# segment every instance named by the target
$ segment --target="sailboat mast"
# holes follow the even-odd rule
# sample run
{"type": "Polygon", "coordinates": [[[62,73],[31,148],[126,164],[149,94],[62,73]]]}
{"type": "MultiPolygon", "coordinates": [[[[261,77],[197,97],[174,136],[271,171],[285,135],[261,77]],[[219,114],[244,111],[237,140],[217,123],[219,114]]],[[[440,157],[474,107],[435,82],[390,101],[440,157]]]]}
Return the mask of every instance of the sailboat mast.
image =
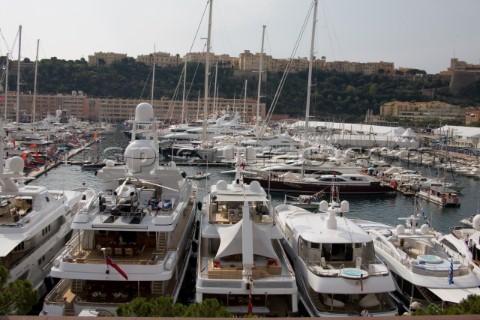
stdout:
{"type": "Polygon", "coordinates": [[[185,97],[186,91],[186,82],[187,72],[188,54],[185,59],[184,65],[183,76],[183,84],[182,103],[182,108],[181,119],[181,123],[185,123],[187,122],[185,118],[186,117],[185,113],[186,109],[185,104],[186,95],[185,97]]]}
{"type": "Polygon", "coordinates": [[[246,111],[247,97],[247,87],[248,81],[246,78],[244,88],[244,106],[243,104],[244,116],[246,111]]]}
{"type": "Polygon", "coordinates": [[[217,97],[218,99],[217,85],[218,67],[218,60],[215,65],[215,71],[214,88],[214,93],[213,110],[214,114],[217,114],[217,97]]]}
{"type": "Polygon", "coordinates": [[[314,7],[313,18],[311,38],[311,43],[309,60],[309,64],[307,90],[306,106],[305,123],[304,133],[305,135],[305,141],[308,137],[309,121],[310,114],[310,102],[311,96],[312,78],[312,74],[314,54],[314,43],[316,26],[317,18],[317,12],[318,0],[314,0],[314,7]]]}
{"type": "Polygon", "coordinates": [[[36,58],[35,63],[34,82],[33,102],[32,103],[32,124],[36,123],[35,122],[36,108],[36,103],[37,85],[38,65],[38,60],[39,44],[40,40],[38,38],[37,41],[36,58]]]}
{"type": "Polygon", "coordinates": [[[19,29],[19,47],[18,52],[17,71],[17,88],[16,107],[16,119],[17,127],[19,124],[19,119],[20,99],[20,71],[21,61],[20,63],[21,57],[21,37],[22,27],[20,24],[19,29]]]}
{"type": "Polygon", "coordinates": [[[155,73],[156,64],[155,63],[155,55],[156,49],[154,44],[153,60],[152,67],[152,75],[151,92],[151,104],[153,108],[154,93],[154,89],[155,73]]]}
{"type": "Polygon", "coordinates": [[[206,140],[206,132],[207,122],[208,108],[209,86],[209,78],[210,56],[210,44],[211,36],[212,18],[212,14],[213,0],[210,0],[209,15],[208,27],[207,44],[206,52],[205,69],[204,92],[204,115],[203,124],[202,139],[202,143],[205,144],[206,140]]]}
{"type": "Polygon", "coordinates": [[[260,113],[259,111],[260,107],[261,91],[261,87],[263,67],[264,44],[264,38],[266,26],[264,25],[263,24],[262,35],[261,48],[259,64],[259,69],[258,84],[257,95],[256,116],[256,135],[258,139],[258,137],[260,130],[260,113]]]}
{"type": "Polygon", "coordinates": [[[6,62],[5,69],[6,67],[5,74],[5,88],[4,93],[5,91],[4,106],[4,118],[5,124],[7,121],[7,117],[8,93],[8,81],[9,73],[8,75],[9,69],[9,52],[7,52],[6,57],[6,62]]]}

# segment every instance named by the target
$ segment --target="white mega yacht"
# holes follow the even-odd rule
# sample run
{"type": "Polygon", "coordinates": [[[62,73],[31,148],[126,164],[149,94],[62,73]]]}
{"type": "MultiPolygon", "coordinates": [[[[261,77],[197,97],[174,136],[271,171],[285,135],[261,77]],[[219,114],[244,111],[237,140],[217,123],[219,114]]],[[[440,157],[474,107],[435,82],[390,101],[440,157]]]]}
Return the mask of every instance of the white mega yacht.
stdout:
{"type": "Polygon", "coordinates": [[[40,296],[45,294],[47,289],[44,281],[49,275],[52,262],[72,235],[70,224],[75,214],[83,208],[96,195],[93,190],[86,188],[68,191],[64,190],[50,190],[42,186],[24,185],[25,178],[23,174],[24,160],[17,156],[7,159],[4,169],[3,156],[3,134],[0,139],[0,261],[10,272],[7,283],[22,279],[30,281],[34,289],[38,290],[40,296]]]}
{"type": "Polygon", "coordinates": [[[378,257],[387,264],[397,283],[397,294],[407,307],[415,301],[425,307],[429,304],[458,303],[469,295],[474,294],[480,295],[480,279],[478,275],[478,268],[473,267],[471,258],[463,252],[457,242],[433,230],[426,223],[417,228],[418,221],[424,219],[416,215],[404,218],[398,218],[405,221],[405,225],[401,224],[395,227],[388,226],[372,222],[358,221],[357,223],[369,233],[373,239],[378,257]]]}
{"type": "Polygon", "coordinates": [[[349,211],[348,201],[331,200],[330,206],[326,200],[321,202],[318,213],[314,213],[293,205],[283,204],[279,205],[275,208],[276,224],[283,236],[282,244],[293,262],[299,288],[300,297],[310,316],[346,316],[359,315],[365,309],[373,316],[392,316],[396,314],[396,306],[389,293],[395,291],[394,281],[386,265],[376,260],[373,242],[369,235],[344,215],[349,211]]]}
{"type": "MultiPolygon", "coordinates": [[[[269,196],[256,180],[249,185],[242,182],[241,156],[238,154],[234,180],[230,183],[221,180],[211,187],[210,193],[206,197],[201,213],[196,290],[196,301],[201,302],[206,299],[215,298],[232,313],[242,315],[248,314],[285,316],[298,313],[297,290],[295,276],[279,240],[281,236],[276,227],[273,217],[273,208],[269,196]]],[[[246,151],[247,156],[254,153],[253,147],[246,151]]]]}
{"type": "Polygon", "coordinates": [[[163,166],[158,165],[159,154],[155,134],[153,140],[135,140],[135,131],[138,125],[150,124],[154,133],[156,129],[152,106],[146,102],[137,105],[132,140],[124,152],[125,166],[115,166],[109,162],[97,174],[103,181],[102,191],[96,206],[97,210],[76,215],[71,227],[79,232],[55,261],[51,272],[53,277],[61,279],[55,288],[46,296],[42,315],[78,315],[86,310],[107,311],[115,315],[118,304],[128,302],[137,297],[149,298],[162,295],[173,296],[176,300],[188,263],[194,231],[196,186],[180,172],[173,163],[163,166]]]}

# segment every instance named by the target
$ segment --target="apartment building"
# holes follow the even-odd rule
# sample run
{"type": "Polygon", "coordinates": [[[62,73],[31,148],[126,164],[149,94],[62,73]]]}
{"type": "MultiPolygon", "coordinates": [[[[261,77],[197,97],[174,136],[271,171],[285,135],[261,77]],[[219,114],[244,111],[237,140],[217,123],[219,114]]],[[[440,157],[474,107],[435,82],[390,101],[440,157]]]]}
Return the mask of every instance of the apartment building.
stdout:
{"type": "Polygon", "coordinates": [[[459,106],[452,105],[441,101],[423,102],[406,102],[394,101],[383,104],[380,108],[380,116],[384,118],[387,117],[396,117],[402,120],[420,121],[436,119],[440,121],[445,120],[456,120],[465,121],[465,110],[459,106]]]}
{"type": "Polygon", "coordinates": [[[178,54],[174,56],[170,55],[170,53],[160,52],[154,52],[156,53],[145,55],[141,55],[137,56],[137,61],[140,62],[144,63],[151,66],[152,66],[154,62],[156,66],[161,67],[176,67],[182,64],[183,60],[178,54]]]}
{"type": "Polygon", "coordinates": [[[100,65],[110,66],[113,62],[117,61],[121,61],[122,59],[127,58],[127,54],[116,53],[110,52],[97,52],[92,55],[88,55],[88,64],[92,66],[102,66],[100,65]]]}
{"type": "MultiPolygon", "coordinates": [[[[136,106],[146,100],[134,99],[101,99],[89,98],[84,93],[72,92],[72,95],[36,95],[35,120],[44,119],[48,115],[54,115],[57,110],[62,110],[66,117],[95,121],[121,122],[133,118],[136,106]]],[[[183,120],[204,119],[204,99],[195,101],[185,101],[185,109],[182,102],[164,99],[153,101],[155,116],[158,120],[169,122],[179,122],[183,120]]],[[[207,102],[207,110],[209,114],[225,112],[239,112],[246,123],[253,121],[257,111],[256,99],[235,100],[231,99],[210,98],[207,102]]],[[[23,93],[20,97],[19,120],[26,122],[33,121],[33,95],[23,93]]],[[[7,119],[13,122],[16,118],[16,94],[9,94],[7,98],[7,119]]],[[[263,119],[266,113],[266,105],[262,102],[259,107],[259,113],[263,119]]],[[[4,102],[0,107],[0,114],[4,116],[4,102]]],[[[0,95],[0,101],[5,102],[5,95],[0,95]]]]}

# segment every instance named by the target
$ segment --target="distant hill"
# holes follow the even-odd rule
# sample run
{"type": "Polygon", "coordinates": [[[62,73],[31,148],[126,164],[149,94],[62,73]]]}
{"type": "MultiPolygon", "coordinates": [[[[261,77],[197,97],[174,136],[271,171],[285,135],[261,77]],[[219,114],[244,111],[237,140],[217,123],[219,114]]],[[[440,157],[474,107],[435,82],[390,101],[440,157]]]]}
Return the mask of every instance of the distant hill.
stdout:
{"type": "MultiPolygon", "coordinates": [[[[395,100],[402,101],[424,101],[439,100],[463,106],[474,106],[480,104],[480,82],[475,82],[462,90],[458,95],[454,96],[444,89],[449,87],[449,79],[435,75],[412,73],[389,75],[385,74],[369,75],[357,73],[344,73],[322,70],[314,70],[311,107],[310,115],[318,119],[331,119],[355,122],[363,120],[368,109],[372,109],[374,114],[378,114],[381,105],[386,102],[395,100]]],[[[84,59],[71,61],[52,58],[39,61],[37,90],[39,94],[69,94],[73,91],[82,91],[90,97],[103,98],[149,98],[151,85],[151,67],[142,63],[137,62],[132,58],[127,58],[110,66],[91,67],[84,59]]],[[[293,117],[303,117],[305,113],[307,71],[289,74],[278,98],[274,113],[288,114],[293,117]]],[[[242,76],[236,77],[232,69],[219,69],[217,84],[219,98],[243,99],[245,80],[248,80],[247,96],[253,98],[257,96],[257,74],[252,72],[250,77],[245,71],[242,76]]],[[[176,68],[156,68],[154,94],[156,98],[181,99],[183,87],[179,80],[183,67],[176,68]]],[[[190,64],[187,73],[187,96],[189,100],[194,100],[203,95],[204,65],[190,64]]],[[[271,105],[283,74],[268,72],[266,81],[262,84],[262,101],[267,103],[268,109],[271,105]]],[[[22,91],[33,91],[34,73],[33,63],[22,64],[22,91]]],[[[9,91],[16,91],[16,72],[9,71],[9,91]]],[[[209,96],[213,96],[214,71],[212,72],[209,96]]]]}

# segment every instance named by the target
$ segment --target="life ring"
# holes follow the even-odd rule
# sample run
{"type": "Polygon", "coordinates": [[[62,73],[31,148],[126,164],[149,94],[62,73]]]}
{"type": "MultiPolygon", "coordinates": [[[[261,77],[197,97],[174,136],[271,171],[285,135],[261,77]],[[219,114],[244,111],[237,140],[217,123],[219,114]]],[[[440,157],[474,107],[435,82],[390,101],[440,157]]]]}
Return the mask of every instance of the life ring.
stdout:
{"type": "Polygon", "coordinates": [[[446,198],[445,197],[441,197],[443,198],[441,199],[442,203],[446,203],[446,198]]]}
{"type": "Polygon", "coordinates": [[[454,198],[454,202],[455,204],[458,203],[458,198],[454,198]]]}

